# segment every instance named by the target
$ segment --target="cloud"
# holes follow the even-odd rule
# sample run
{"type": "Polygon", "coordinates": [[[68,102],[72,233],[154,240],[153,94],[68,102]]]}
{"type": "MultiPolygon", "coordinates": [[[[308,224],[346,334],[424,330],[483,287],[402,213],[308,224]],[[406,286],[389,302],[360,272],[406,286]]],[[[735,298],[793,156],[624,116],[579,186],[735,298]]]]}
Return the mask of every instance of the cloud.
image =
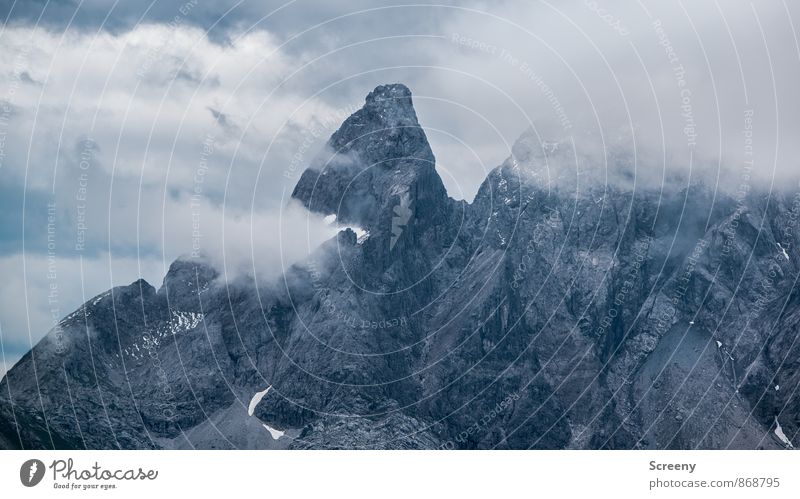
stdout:
{"type": "MultiPolygon", "coordinates": [[[[176,24],[207,30],[211,39],[222,44],[226,43],[239,32],[253,26],[265,27],[282,36],[287,36],[342,15],[400,4],[397,0],[344,0],[336,2],[319,2],[312,0],[216,0],[212,2],[197,0],[160,0],[153,3],[88,1],[78,3],[62,0],[29,0],[24,2],[7,2],[0,4],[0,15],[12,24],[31,25],[36,24],[54,31],[62,31],[68,27],[84,31],[118,33],[128,31],[143,23],[154,24],[176,24]]],[[[408,9],[393,10],[392,24],[405,29],[430,21],[408,9]]],[[[419,2],[423,4],[461,3],[457,1],[428,0],[419,2]]],[[[358,30],[370,29],[369,25],[361,25],[358,30]]],[[[372,25],[371,29],[381,31],[381,27],[372,25]]]]}
{"type": "MultiPolygon", "coordinates": [[[[212,8],[200,2],[180,14],[185,2],[159,4],[137,24],[137,9],[128,5],[113,11],[112,29],[96,31],[108,8],[92,3],[70,28],[53,22],[36,29],[27,21],[40,6],[17,7],[0,39],[0,64],[11,70],[0,74],[0,88],[15,89],[9,100],[14,126],[6,128],[4,178],[29,193],[54,191],[66,220],[73,218],[84,144],[96,144],[88,163],[95,247],[140,245],[161,252],[175,203],[197,189],[197,172],[204,169],[201,196],[234,212],[278,210],[282,191],[287,191],[345,114],[359,105],[376,84],[403,80],[414,90],[417,111],[431,141],[444,182],[453,197],[471,199],[487,172],[506,158],[519,134],[531,126],[543,140],[574,140],[594,168],[614,167],[608,152],[628,151],[640,172],[654,178],[677,171],[714,178],[739,178],[751,150],[754,182],[783,184],[796,171],[799,102],[794,87],[800,64],[789,11],[782,3],[723,5],[710,1],[642,7],[621,2],[581,0],[554,4],[458,2],[437,6],[350,2],[310,10],[305,2],[238,5],[227,17],[224,43],[205,33],[233,3],[212,8]],[[125,232],[109,238],[108,226],[125,226],[125,232]],[[204,144],[211,137],[214,153],[204,156],[204,144]],[[179,10],[181,22],[171,22],[179,10]]],[[[46,15],[72,6],[56,3],[46,15]]]]}
{"type": "MultiPolygon", "coordinates": [[[[233,208],[215,204],[202,198],[198,199],[179,198],[171,202],[168,209],[173,226],[163,231],[166,237],[161,241],[170,254],[201,254],[209,258],[229,281],[243,274],[256,274],[260,280],[274,280],[289,266],[302,260],[317,248],[320,244],[336,235],[340,228],[325,221],[322,215],[311,213],[295,201],[289,201],[288,193],[283,193],[283,202],[278,209],[259,211],[233,208]]],[[[153,233],[148,236],[156,239],[161,235],[153,233]]]]}
{"type": "MultiPolygon", "coordinates": [[[[792,86],[798,75],[798,51],[791,21],[795,9],[782,3],[734,4],[706,1],[678,4],[634,5],[617,1],[576,0],[571,2],[541,3],[463,1],[434,5],[403,6],[398,2],[347,1],[311,7],[309,2],[159,2],[142,18],[144,7],[91,4],[82,7],[59,52],[64,68],[57,61],[51,72],[84,73],[77,90],[92,97],[105,94],[97,86],[108,82],[120,101],[104,100],[116,133],[121,122],[143,121],[142,137],[127,132],[115,159],[137,171],[142,162],[138,151],[162,148],[172,153],[164,160],[153,154],[143,164],[155,167],[187,157],[179,144],[159,144],[159,137],[173,138],[175,129],[201,123],[206,129],[212,119],[200,115],[208,106],[244,124],[245,134],[267,143],[276,127],[260,126],[258,120],[281,119],[299,110],[296,120],[308,123],[308,115],[325,111],[304,102],[307,97],[336,108],[359,101],[374,84],[402,80],[413,88],[421,120],[429,129],[434,148],[454,178],[444,180],[456,194],[460,186],[469,200],[486,170],[503,160],[517,136],[532,123],[549,139],[586,132],[610,142],[654,151],[673,168],[688,167],[690,161],[715,169],[719,160],[738,169],[742,158],[745,111],[752,109],[760,178],[770,178],[775,163],[783,176],[795,155],[798,101],[792,86]],[[147,67],[131,108],[126,101],[138,80],[125,73],[147,67]],[[211,27],[224,26],[224,41],[204,34],[211,27]],[[125,46],[125,65],[116,64],[117,46],[125,46]],[[149,144],[151,117],[160,115],[149,144]],[[164,119],[172,111],[185,120],[164,119]],[[72,45],[75,57],[63,56],[72,45]],[[207,101],[187,109],[192,100],[207,101]]],[[[58,46],[71,3],[54,3],[43,14],[52,38],[41,46],[58,46]]],[[[13,25],[27,26],[42,13],[42,5],[17,5],[10,12],[13,25]]],[[[264,156],[263,148],[241,146],[255,162],[264,156]]],[[[280,153],[270,150],[269,162],[280,162],[280,153]]],[[[19,32],[9,28],[3,39],[14,39],[19,32]]],[[[39,82],[43,76],[31,70],[28,75],[39,82]]],[[[39,73],[51,66],[45,57],[39,73]]]]}
{"type": "Polygon", "coordinates": [[[227,133],[231,134],[235,133],[237,129],[236,125],[232,123],[227,114],[220,111],[211,107],[208,107],[209,112],[211,113],[218,125],[227,133]]]}
{"type": "MultiPolygon", "coordinates": [[[[56,244],[50,254],[21,252],[0,257],[0,273],[3,277],[3,285],[0,289],[0,331],[4,353],[10,365],[50,330],[56,322],[96,295],[116,286],[129,284],[142,277],[158,289],[174,256],[100,252],[86,256],[59,250],[56,244]]],[[[170,236],[164,241],[165,254],[180,253],[174,248],[188,248],[187,254],[194,250],[210,258],[227,279],[232,280],[241,275],[255,273],[263,283],[277,278],[281,271],[309,254],[325,240],[335,236],[340,229],[293,202],[274,212],[223,212],[221,208],[202,200],[196,207],[186,200],[179,200],[168,207],[174,216],[175,226],[164,231],[170,236]]],[[[125,240],[117,240],[117,244],[125,246],[125,240]]],[[[135,248],[135,241],[126,243],[135,248]]],[[[142,234],[146,238],[156,235],[142,234]]]]}
{"type": "MultiPolygon", "coordinates": [[[[59,33],[29,28],[7,28],[0,40],[0,64],[9,68],[21,60],[31,77],[42,83],[38,86],[21,85],[15,90],[12,103],[17,111],[6,140],[6,171],[18,180],[26,177],[27,188],[50,189],[54,174],[75,158],[73,146],[89,138],[101,147],[93,157],[93,165],[117,176],[147,185],[166,184],[170,187],[190,182],[196,168],[198,152],[206,134],[218,132],[219,116],[235,116],[247,124],[246,135],[218,146],[215,161],[226,170],[234,154],[239,162],[258,162],[263,152],[263,138],[272,134],[296,108],[302,97],[280,94],[270,101],[265,90],[276,86],[297,62],[281,55],[273,38],[263,31],[244,35],[226,48],[210,42],[198,28],[173,28],[163,25],[142,25],[131,31],[117,35],[67,32],[65,39],[59,33]],[[192,72],[194,79],[177,77],[192,72]],[[219,114],[211,116],[207,108],[213,108],[219,114]]],[[[0,84],[12,85],[17,74],[4,74],[0,84]]],[[[208,189],[224,182],[209,184],[208,189]]],[[[302,110],[297,119],[305,119],[302,110]]]]}
{"type": "MultiPolygon", "coordinates": [[[[172,256],[190,251],[185,238],[171,237],[191,228],[191,216],[185,216],[194,197],[202,198],[208,221],[224,210],[237,216],[275,214],[283,208],[281,197],[338,124],[329,119],[321,126],[320,120],[330,116],[346,117],[322,99],[311,99],[281,87],[281,81],[303,62],[280,53],[276,40],[264,30],[242,35],[225,47],[211,43],[198,28],[142,25],[120,34],[69,32],[64,40],[59,33],[26,27],[7,28],[0,40],[0,62],[8,67],[19,65],[43,83],[38,87],[18,85],[13,94],[14,113],[4,131],[4,188],[16,218],[38,219],[41,225],[28,229],[28,250],[40,252],[44,245],[42,214],[50,201],[57,206],[60,248],[74,247],[78,235],[88,238],[81,251],[93,252],[110,249],[118,253],[165,253],[172,256]],[[195,79],[175,78],[188,67],[195,79]],[[296,170],[289,175],[285,169],[294,160],[296,170]],[[22,192],[29,194],[23,211],[22,192]]],[[[0,87],[17,82],[17,73],[9,73],[0,80],[0,87]]]]}
{"type": "MultiPolygon", "coordinates": [[[[449,42],[438,51],[440,72],[455,73],[447,77],[430,77],[427,92],[469,106],[475,116],[464,116],[457,125],[448,122],[446,109],[437,113],[438,128],[456,130],[466,143],[485,145],[478,134],[487,135],[483,121],[486,117],[509,142],[529,121],[544,140],[574,139],[579,149],[597,150],[595,168],[606,168],[604,153],[627,151],[642,174],[657,172],[693,174],[714,182],[716,175],[739,178],[752,151],[752,182],[768,188],[775,175],[776,186],[797,175],[796,159],[800,101],[791,83],[800,77],[800,59],[790,16],[781,3],[738,4],[707,2],[656,4],[639,7],[624,2],[578,1],[524,8],[517,2],[507,2],[482,12],[467,10],[451,15],[440,28],[449,42]]],[[[464,184],[470,176],[467,171],[458,177],[464,184]]],[[[476,168],[472,178],[479,178],[484,174],[476,168]]],[[[504,147],[496,137],[490,138],[499,148],[504,147]]]]}
{"type": "MultiPolygon", "coordinates": [[[[55,205],[54,225],[60,258],[72,266],[79,256],[86,261],[163,262],[193,251],[198,244],[233,273],[248,269],[271,275],[336,231],[319,218],[287,204],[287,193],[342,120],[363,103],[364,96],[378,84],[400,81],[412,88],[417,114],[429,137],[444,182],[451,196],[471,200],[488,171],[506,159],[520,134],[533,125],[535,140],[573,140],[587,168],[614,168],[617,161],[632,162],[639,178],[659,179],[675,172],[738,182],[752,159],[751,183],[784,186],[797,175],[800,53],[792,26],[797,9],[780,2],[737,4],[714,2],[633,4],[616,1],[580,0],[568,2],[454,2],[444,5],[397,6],[397,2],[284,3],[280,2],[157,2],[143,18],[144,7],[128,1],[112,10],[103,2],[83,2],[72,25],[65,24],[77,6],[70,2],[18,2],[0,12],[11,19],[0,34],[0,213],[0,256],[19,259],[23,244],[35,271],[47,249],[50,203],[55,205]],[[43,23],[34,23],[44,8],[43,23]]],[[[8,283],[2,287],[9,300],[0,327],[14,337],[27,332],[27,323],[13,313],[25,307],[8,283]]],[[[98,270],[98,292],[121,281],[98,270]]]]}
{"type": "Polygon", "coordinates": [[[157,286],[172,259],[199,250],[213,258],[230,274],[254,270],[270,278],[337,231],[318,218],[288,203],[286,192],[331,131],[319,124],[321,117],[341,114],[325,102],[278,89],[281,80],[303,62],[278,52],[276,40],[264,30],[248,34],[225,46],[211,43],[198,28],[142,25],[128,32],[94,34],[78,31],[63,33],[23,26],[7,27],[0,37],[0,64],[12,71],[0,74],[0,92],[9,88],[7,121],[0,124],[3,139],[3,224],[0,264],[4,270],[0,324],[9,358],[25,351],[48,331],[53,321],[45,300],[48,282],[43,278],[49,252],[58,258],[63,301],[57,314],[64,316],[90,297],[113,286],[128,284],[138,277],[128,270],[143,268],[146,279],[157,286]],[[285,171],[302,144],[306,144],[291,176],[285,171]],[[40,84],[26,85],[18,75],[28,74],[40,84]],[[28,276],[20,274],[24,254],[28,276]],[[184,70],[193,78],[176,78],[184,70]],[[309,129],[317,135],[308,144],[309,129]]]}

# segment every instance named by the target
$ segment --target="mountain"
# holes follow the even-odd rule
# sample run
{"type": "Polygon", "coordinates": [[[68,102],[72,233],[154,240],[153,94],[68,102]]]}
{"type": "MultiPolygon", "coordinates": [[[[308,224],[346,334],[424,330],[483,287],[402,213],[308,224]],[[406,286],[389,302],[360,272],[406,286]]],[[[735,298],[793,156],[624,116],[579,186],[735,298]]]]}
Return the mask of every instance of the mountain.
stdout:
{"type": "Polygon", "coordinates": [[[364,106],[346,120],[300,178],[291,196],[311,210],[350,226],[269,285],[248,278],[226,283],[205,259],[187,258],[173,262],[159,290],[141,280],[97,296],[66,318],[10,370],[0,385],[0,446],[19,448],[320,448],[602,449],[787,448],[799,443],[800,324],[798,198],[754,189],[728,195],[698,182],[652,189],[621,181],[606,182],[597,165],[576,169],[570,142],[542,142],[530,131],[522,136],[504,163],[490,172],[471,203],[450,199],[435,169],[435,160],[405,85],[381,85],[368,95],[364,106]]]}

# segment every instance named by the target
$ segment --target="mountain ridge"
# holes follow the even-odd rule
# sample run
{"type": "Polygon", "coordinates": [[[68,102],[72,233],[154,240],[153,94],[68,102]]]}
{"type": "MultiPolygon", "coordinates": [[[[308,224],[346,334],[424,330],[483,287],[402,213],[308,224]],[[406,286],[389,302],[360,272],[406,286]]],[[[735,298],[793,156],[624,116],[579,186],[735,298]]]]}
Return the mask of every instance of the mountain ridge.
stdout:
{"type": "Polygon", "coordinates": [[[26,448],[644,448],[788,448],[776,431],[778,423],[790,442],[798,443],[800,407],[794,388],[800,380],[800,348],[796,341],[800,305],[790,277],[798,272],[797,203],[782,193],[751,192],[741,200],[697,185],[664,196],[606,185],[589,190],[567,178],[554,184],[539,173],[558,149],[543,143],[542,154],[530,154],[531,142],[521,142],[509,159],[488,174],[471,204],[448,197],[405,85],[380,85],[367,96],[364,107],[347,119],[300,178],[291,196],[310,210],[369,231],[363,239],[347,228],[305,260],[290,267],[275,287],[248,281],[224,284],[208,262],[184,258],[173,263],[159,290],[142,281],[99,295],[60,323],[0,381],[0,444],[26,448]],[[248,416],[248,407],[258,393],[265,393],[248,416]],[[262,425],[286,433],[276,440],[262,425]]]}

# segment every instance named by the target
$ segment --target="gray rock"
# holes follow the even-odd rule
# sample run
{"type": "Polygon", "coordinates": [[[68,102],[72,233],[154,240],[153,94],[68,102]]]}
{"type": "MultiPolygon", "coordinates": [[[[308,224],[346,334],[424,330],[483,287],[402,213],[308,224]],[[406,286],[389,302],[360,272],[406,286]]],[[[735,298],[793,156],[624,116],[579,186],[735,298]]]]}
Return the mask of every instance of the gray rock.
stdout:
{"type": "Polygon", "coordinates": [[[243,278],[226,284],[204,259],[176,260],[158,291],[142,280],[94,298],[65,319],[26,355],[0,383],[0,446],[30,448],[627,448],[783,448],[774,431],[776,420],[796,446],[800,420],[797,386],[800,381],[800,296],[793,285],[800,261],[796,223],[800,204],[787,194],[751,192],[741,198],[713,191],[699,183],[656,190],[636,189],[624,181],[605,184],[594,170],[564,175],[571,155],[564,143],[539,144],[529,132],[515,145],[510,158],[488,175],[472,203],[449,199],[435,168],[434,157],[413,109],[410,90],[399,84],[376,87],[360,110],[347,119],[298,182],[292,195],[309,209],[365,229],[369,235],[360,239],[348,228],[270,285],[243,278]],[[271,387],[249,415],[252,396],[271,387]],[[264,425],[283,433],[276,441],[264,425]]]}

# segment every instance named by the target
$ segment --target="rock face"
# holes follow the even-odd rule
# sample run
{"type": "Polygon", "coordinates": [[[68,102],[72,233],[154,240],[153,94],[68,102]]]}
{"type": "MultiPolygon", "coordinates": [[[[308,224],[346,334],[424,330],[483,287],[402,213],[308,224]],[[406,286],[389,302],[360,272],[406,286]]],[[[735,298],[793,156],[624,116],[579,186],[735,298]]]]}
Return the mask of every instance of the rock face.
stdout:
{"type": "Polygon", "coordinates": [[[142,280],[100,295],[63,320],[9,372],[0,385],[0,446],[30,448],[652,448],[784,448],[800,444],[800,344],[800,295],[797,291],[800,199],[790,193],[716,194],[701,184],[652,190],[596,181],[596,172],[568,171],[566,144],[537,142],[530,134],[521,137],[508,160],[489,174],[472,203],[450,200],[436,171],[434,156],[413,109],[410,90],[398,84],[381,86],[370,93],[363,108],[347,119],[300,179],[292,195],[309,209],[365,230],[365,236],[346,228],[271,286],[247,280],[223,283],[208,263],[191,259],[175,261],[158,291],[142,280]]]}
{"type": "Polygon", "coordinates": [[[358,224],[371,231],[385,229],[395,215],[394,208],[403,204],[407,207],[412,197],[418,210],[435,210],[448,201],[447,193],[435,169],[435,160],[422,128],[419,124],[412,104],[410,91],[403,85],[387,85],[378,87],[367,96],[365,106],[345,120],[341,128],[332,135],[323,154],[303,173],[292,195],[313,211],[335,213],[340,221],[358,224]]]}

